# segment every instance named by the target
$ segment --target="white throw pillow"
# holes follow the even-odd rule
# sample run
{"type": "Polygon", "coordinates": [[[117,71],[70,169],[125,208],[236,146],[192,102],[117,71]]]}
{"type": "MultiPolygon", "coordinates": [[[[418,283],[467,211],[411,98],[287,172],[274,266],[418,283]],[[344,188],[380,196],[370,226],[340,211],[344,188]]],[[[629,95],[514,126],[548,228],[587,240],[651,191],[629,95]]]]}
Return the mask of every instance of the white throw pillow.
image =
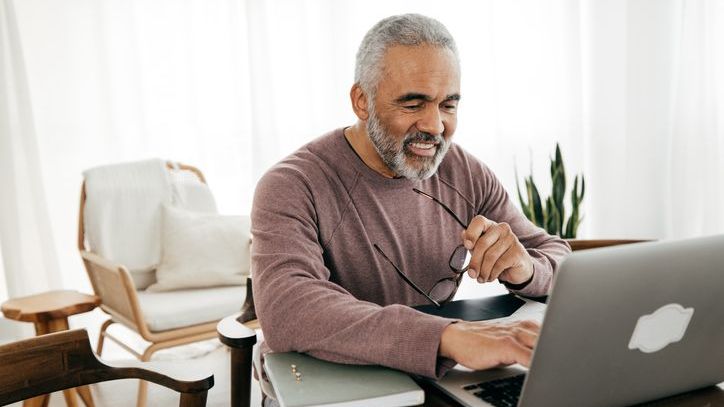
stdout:
{"type": "Polygon", "coordinates": [[[242,285],[249,274],[250,266],[250,221],[248,216],[232,216],[195,212],[164,205],[163,209],[161,262],[156,271],[156,283],[148,287],[148,291],[162,291],[228,285],[242,285]]]}

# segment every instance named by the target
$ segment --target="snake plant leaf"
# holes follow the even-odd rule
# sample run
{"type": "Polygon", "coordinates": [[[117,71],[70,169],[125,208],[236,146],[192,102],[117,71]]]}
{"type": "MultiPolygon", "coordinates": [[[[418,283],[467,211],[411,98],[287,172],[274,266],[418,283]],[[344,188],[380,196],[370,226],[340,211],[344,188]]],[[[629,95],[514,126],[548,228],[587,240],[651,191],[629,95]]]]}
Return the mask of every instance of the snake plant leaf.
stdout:
{"type": "Polygon", "coordinates": [[[570,237],[569,236],[571,235],[572,231],[572,226],[573,222],[572,222],[574,215],[575,214],[571,214],[571,216],[566,223],[564,234],[560,236],[565,239],[570,237]]]}
{"type": "Polygon", "coordinates": [[[552,197],[548,197],[547,202],[547,216],[545,228],[549,234],[560,235],[560,230],[558,230],[560,216],[557,209],[552,197]]]}
{"type": "Polygon", "coordinates": [[[528,202],[525,201],[521,193],[518,178],[517,168],[516,167],[514,171],[515,175],[516,189],[521,208],[526,218],[531,219],[531,213],[528,202]]]}
{"type": "Polygon", "coordinates": [[[561,152],[559,143],[556,143],[556,147],[555,156],[556,165],[560,167],[563,167],[563,161],[562,154],[561,152]]]}
{"type": "Polygon", "coordinates": [[[552,193],[553,202],[557,208],[559,224],[557,229],[562,230],[563,226],[563,221],[565,214],[564,195],[565,197],[565,179],[563,173],[563,168],[559,166],[556,170],[553,178],[552,193]]]}
{"type": "Polygon", "coordinates": [[[557,176],[554,180],[553,189],[554,199],[559,212],[559,229],[563,232],[563,223],[565,219],[565,211],[564,198],[567,185],[566,184],[566,176],[565,167],[559,143],[556,143],[556,149],[555,158],[557,170],[557,176]]]}
{"type": "Polygon", "coordinates": [[[571,215],[567,222],[564,234],[560,237],[567,238],[575,238],[575,234],[576,234],[575,230],[577,229],[577,225],[579,222],[579,218],[578,220],[579,215],[577,207],[572,210],[571,215]]]}
{"type": "Polygon", "coordinates": [[[530,219],[533,223],[537,223],[536,222],[533,206],[533,193],[531,184],[529,178],[524,178],[525,186],[526,186],[527,202],[527,206],[528,206],[527,210],[531,215],[530,219]]]}
{"type": "Polygon", "coordinates": [[[548,197],[542,198],[533,180],[531,163],[531,175],[524,178],[527,200],[521,192],[518,180],[517,167],[515,170],[517,194],[524,214],[529,220],[538,226],[544,228],[548,233],[555,234],[565,238],[575,238],[579,226],[583,218],[580,214],[580,205],[585,194],[585,179],[581,173],[579,182],[579,175],[576,175],[571,193],[571,215],[566,220],[566,208],[564,203],[567,185],[566,171],[559,143],[556,143],[555,153],[554,157],[550,157],[551,193],[548,197]]]}
{"type": "MultiPolygon", "coordinates": [[[[580,225],[581,220],[579,218],[579,206],[583,195],[579,195],[578,188],[578,174],[574,179],[574,183],[573,188],[571,192],[571,201],[572,213],[568,221],[565,230],[565,234],[561,237],[568,238],[573,238],[576,236],[578,225],[580,225]]],[[[582,183],[581,184],[583,188],[583,177],[581,176],[582,183]]]]}
{"type": "Polygon", "coordinates": [[[561,236],[561,237],[569,239],[576,237],[578,228],[583,218],[579,218],[578,212],[574,212],[576,213],[572,214],[567,223],[565,235],[561,236]]]}
{"type": "Polygon", "coordinates": [[[545,218],[544,216],[543,209],[539,192],[535,184],[531,175],[529,178],[529,183],[531,187],[532,208],[534,215],[536,224],[542,226],[544,225],[545,218]]]}

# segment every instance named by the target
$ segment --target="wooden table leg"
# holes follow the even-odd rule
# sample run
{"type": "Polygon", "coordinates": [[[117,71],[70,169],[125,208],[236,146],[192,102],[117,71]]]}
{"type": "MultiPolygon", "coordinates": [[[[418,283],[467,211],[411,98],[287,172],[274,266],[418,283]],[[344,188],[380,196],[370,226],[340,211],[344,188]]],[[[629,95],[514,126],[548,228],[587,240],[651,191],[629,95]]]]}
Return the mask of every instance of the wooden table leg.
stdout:
{"type": "Polygon", "coordinates": [[[36,322],[34,323],[36,334],[36,336],[44,335],[45,334],[50,333],[48,323],[44,321],[40,322],[36,322]]]}
{"type": "Polygon", "coordinates": [[[57,319],[54,319],[47,322],[49,331],[49,333],[62,331],[69,330],[69,326],[68,319],[66,318],[61,318],[57,319]]]}
{"type": "MultiPolygon", "coordinates": [[[[78,394],[86,407],[95,407],[90,390],[91,389],[87,386],[77,388],[67,389],[63,391],[64,396],[68,407],[77,407],[78,405],[76,394],[78,394]]],[[[42,335],[55,332],[64,331],[69,329],[68,318],[59,318],[47,321],[35,322],[36,335],[42,335]]],[[[49,395],[43,395],[26,401],[26,403],[31,402],[31,404],[23,404],[23,407],[48,406],[49,395]],[[40,404],[32,404],[34,403],[42,403],[40,404]]]]}

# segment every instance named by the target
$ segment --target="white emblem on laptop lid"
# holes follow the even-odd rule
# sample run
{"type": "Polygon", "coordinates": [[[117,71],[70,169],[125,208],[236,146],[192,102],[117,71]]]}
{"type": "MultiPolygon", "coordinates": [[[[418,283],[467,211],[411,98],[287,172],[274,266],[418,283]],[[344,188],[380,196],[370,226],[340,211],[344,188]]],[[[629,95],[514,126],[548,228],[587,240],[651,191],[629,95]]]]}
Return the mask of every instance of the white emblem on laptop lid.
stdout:
{"type": "Polygon", "coordinates": [[[632,335],[628,347],[630,349],[638,349],[645,353],[652,353],[660,350],[672,343],[679,342],[683,337],[694,312],[694,308],[687,308],[675,303],[662,306],[651,314],[644,315],[639,318],[632,335]]]}

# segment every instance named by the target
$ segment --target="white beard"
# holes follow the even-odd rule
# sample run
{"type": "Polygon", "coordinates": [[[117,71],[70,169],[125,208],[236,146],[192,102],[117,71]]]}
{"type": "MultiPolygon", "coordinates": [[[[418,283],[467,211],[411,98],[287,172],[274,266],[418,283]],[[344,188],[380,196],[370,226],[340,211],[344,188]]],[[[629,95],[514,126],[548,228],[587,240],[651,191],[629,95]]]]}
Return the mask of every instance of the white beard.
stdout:
{"type": "Polygon", "coordinates": [[[383,126],[376,115],[374,106],[370,105],[370,115],[367,121],[366,129],[371,141],[382,160],[397,176],[415,180],[424,180],[435,174],[442,160],[450,147],[450,142],[440,135],[434,135],[418,132],[406,134],[402,142],[398,143],[383,126]],[[420,141],[437,142],[436,150],[434,157],[419,157],[405,151],[408,144],[420,141]],[[412,160],[416,165],[407,162],[412,160]]]}

